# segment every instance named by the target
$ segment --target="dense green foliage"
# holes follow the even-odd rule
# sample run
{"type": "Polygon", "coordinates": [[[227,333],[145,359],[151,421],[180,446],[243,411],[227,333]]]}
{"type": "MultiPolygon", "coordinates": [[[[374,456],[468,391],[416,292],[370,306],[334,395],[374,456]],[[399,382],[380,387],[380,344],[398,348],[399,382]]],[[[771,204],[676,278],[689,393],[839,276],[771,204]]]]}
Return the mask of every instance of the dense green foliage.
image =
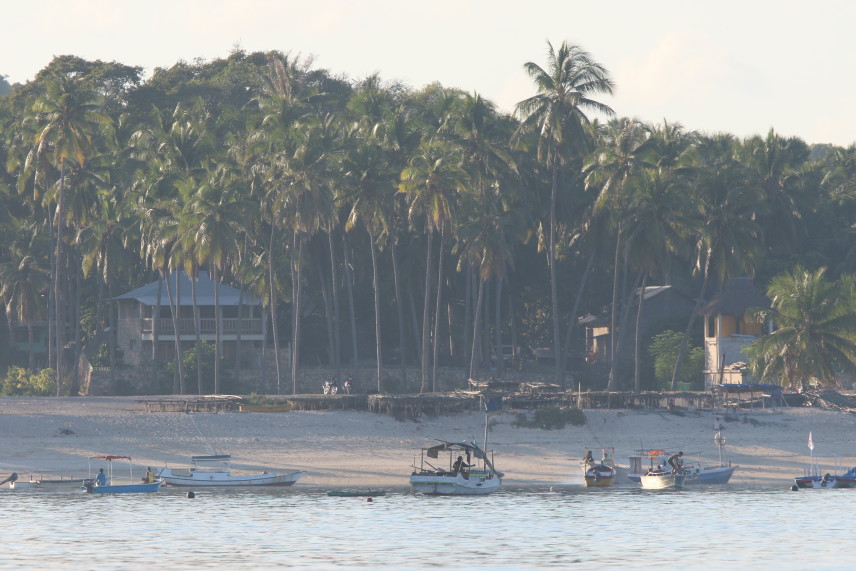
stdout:
{"type": "Polygon", "coordinates": [[[529,413],[518,413],[512,425],[521,428],[539,428],[545,430],[562,429],[568,424],[575,426],[582,426],[586,424],[587,419],[582,409],[576,408],[570,408],[548,407],[550,408],[538,409],[531,413],[531,419],[529,413]]]}
{"type": "MultiPolygon", "coordinates": [[[[415,89],[373,76],[356,81],[334,75],[292,54],[235,52],[225,59],[179,63],[142,81],[140,68],[67,56],[56,58],[32,81],[0,96],[0,281],[8,325],[47,324],[51,333],[48,354],[4,352],[2,363],[55,368],[58,395],[75,390],[74,366],[84,350],[93,358],[104,343],[115,347],[114,307],[104,300],[180,268],[194,276],[199,270],[259,297],[270,317],[271,352],[289,343],[294,355],[290,371],[276,370],[276,390],[296,390],[301,364],[330,364],[338,373],[362,360],[376,363],[376,380],[360,380],[381,390],[399,382],[402,392],[415,389],[402,367],[419,364],[418,390],[445,390],[435,370],[442,365],[461,367],[463,378],[502,373],[503,359],[491,361],[492,348],[510,344],[552,349],[555,379],[563,383],[568,369],[594,389],[650,386],[653,368],[587,370],[578,316],[589,314],[609,320],[616,348],[635,344],[635,292],[646,285],[669,283],[693,298],[705,299],[732,276],[752,275],[760,285],[798,264],[808,268],[828,267],[831,278],[856,270],[856,149],[812,145],[774,133],[746,138],[693,132],[676,123],[648,124],[621,116],[601,99],[611,93],[615,81],[587,52],[565,44],[550,49],[546,66],[526,62],[521,71],[533,80],[533,95],[508,116],[477,94],[435,84],[415,89]]],[[[163,390],[179,392],[239,390],[222,359],[210,358],[211,371],[199,378],[186,351],[173,375],[161,374],[163,390]]],[[[116,364],[117,354],[108,350],[98,361],[116,364]]],[[[681,363],[670,379],[689,378],[681,363]]],[[[212,353],[223,354],[219,331],[212,353]]],[[[663,363],[657,378],[669,379],[663,363]]]]}
{"type": "Polygon", "coordinates": [[[56,388],[55,372],[51,369],[47,368],[37,372],[33,372],[17,366],[12,366],[7,371],[6,376],[2,382],[2,390],[0,393],[4,396],[49,396],[55,392],[56,388]]]}
{"type": "MultiPolygon", "coordinates": [[[[654,336],[649,346],[649,351],[654,359],[654,374],[660,384],[659,388],[668,390],[671,385],[674,366],[681,343],[682,335],[674,331],[668,330],[654,336]]],[[[703,374],[704,360],[704,350],[700,347],[689,347],[687,358],[683,361],[678,376],[680,382],[689,383],[693,390],[701,390],[704,386],[703,374]]]]}
{"type": "Polygon", "coordinates": [[[763,381],[804,388],[815,384],[833,385],[838,375],[856,373],[856,283],[848,276],[832,282],[825,277],[826,267],[812,272],[798,266],[794,270],[775,277],[766,292],[773,306],[768,310],[755,311],[755,318],[763,322],[772,321],[776,328],[772,333],[757,340],[747,351],[753,372],[763,381]]]}

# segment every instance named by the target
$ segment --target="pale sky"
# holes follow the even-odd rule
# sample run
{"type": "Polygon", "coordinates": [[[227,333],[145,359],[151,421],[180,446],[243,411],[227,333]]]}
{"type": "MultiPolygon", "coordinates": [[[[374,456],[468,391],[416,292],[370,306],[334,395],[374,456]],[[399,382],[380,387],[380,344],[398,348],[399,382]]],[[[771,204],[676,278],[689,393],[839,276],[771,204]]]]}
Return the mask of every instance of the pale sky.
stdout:
{"type": "Polygon", "coordinates": [[[582,47],[609,70],[617,86],[614,96],[599,97],[618,114],[657,124],[665,119],[705,133],[726,132],[739,136],[764,135],[772,128],[781,136],[797,136],[809,143],[830,143],[847,147],[856,141],[856,3],[851,0],[718,0],[617,0],[601,2],[568,0],[184,0],[7,0],[0,10],[0,72],[11,83],[28,81],[56,55],[74,55],[90,60],[112,61],[143,67],[147,78],[156,67],[172,67],[178,60],[226,58],[237,45],[247,52],[275,50],[314,57],[316,66],[355,80],[376,72],[385,80],[399,80],[416,89],[435,81],[484,96],[506,111],[535,91],[522,66],[527,60],[546,66],[547,41],[558,47],[563,40],[582,47]]]}

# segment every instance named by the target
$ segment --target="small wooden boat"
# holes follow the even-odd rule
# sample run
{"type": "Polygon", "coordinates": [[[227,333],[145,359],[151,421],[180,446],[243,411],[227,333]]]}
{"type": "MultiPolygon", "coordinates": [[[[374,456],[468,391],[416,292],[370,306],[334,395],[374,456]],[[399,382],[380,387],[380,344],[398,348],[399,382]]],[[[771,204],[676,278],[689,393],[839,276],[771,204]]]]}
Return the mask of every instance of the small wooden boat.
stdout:
{"type": "Polygon", "coordinates": [[[596,463],[591,455],[591,451],[589,449],[584,458],[583,463],[584,479],[586,487],[602,487],[611,486],[615,480],[614,453],[614,448],[604,448],[600,462],[596,463]]]}
{"type": "Polygon", "coordinates": [[[370,489],[366,490],[334,490],[326,492],[328,496],[339,497],[377,497],[386,495],[386,491],[382,490],[373,490],[370,489]]]}

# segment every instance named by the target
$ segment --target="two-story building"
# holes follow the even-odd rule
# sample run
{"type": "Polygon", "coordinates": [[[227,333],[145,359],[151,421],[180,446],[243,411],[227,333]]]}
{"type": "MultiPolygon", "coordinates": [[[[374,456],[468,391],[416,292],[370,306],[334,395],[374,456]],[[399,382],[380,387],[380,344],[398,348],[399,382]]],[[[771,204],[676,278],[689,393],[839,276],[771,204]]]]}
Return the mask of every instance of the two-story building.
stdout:
{"type": "MultiPolygon", "coordinates": [[[[158,361],[165,362],[175,359],[176,333],[183,349],[193,347],[197,337],[193,309],[192,286],[190,279],[184,272],[171,274],[169,279],[173,297],[178,297],[178,330],[177,334],[173,322],[166,282],[161,279],[114,298],[118,311],[117,332],[118,346],[122,349],[125,362],[130,365],[139,365],[152,359],[155,336],[155,314],[159,315],[157,322],[157,342],[156,353],[158,361]]],[[[199,336],[202,341],[215,341],[218,321],[221,326],[222,355],[226,358],[234,357],[239,341],[243,356],[261,347],[265,340],[266,316],[260,301],[247,293],[223,284],[218,285],[219,317],[215,306],[214,283],[208,273],[203,271],[196,277],[196,298],[199,315],[199,336]]]]}
{"type": "MultiPolygon", "coordinates": [[[[723,289],[700,310],[705,320],[705,366],[704,370],[705,388],[710,389],[711,385],[739,383],[743,383],[743,372],[746,358],[742,349],[752,344],[762,333],[763,325],[747,318],[747,311],[752,308],[770,308],[770,300],[756,289],[750,277],[728,279],[723,289]]],[[[772,323],[767,325],[772,328],[772,323]]]]}

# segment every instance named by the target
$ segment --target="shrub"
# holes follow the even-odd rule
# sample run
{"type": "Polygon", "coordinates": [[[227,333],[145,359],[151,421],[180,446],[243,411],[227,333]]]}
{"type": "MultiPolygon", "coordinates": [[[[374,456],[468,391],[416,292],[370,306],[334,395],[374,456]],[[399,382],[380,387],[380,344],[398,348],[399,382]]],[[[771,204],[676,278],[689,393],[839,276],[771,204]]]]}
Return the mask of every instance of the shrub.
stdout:
{"type": "MultiPolygon", "coordinates": [[[[649,352],[654,359],[655,376],[662,386],[670,386],[673,372],[683,334],[669,330],[654,336],[649,347],[649,352]]],[[[704,351],[701,347],[688,347],[677,378],[683,381],[689,382],[694,386],[703,385],[704,351]]]]}
{"type": "Polygon", "coordinates": [[[583,411],[577,407],[564,409],[556,407],[535,410],[531,421],[526,413],[518,413],[515,420],[512,425],[516,427],[533,428],[540,428],[545,430],[558,429],[564,428],[566,424],[570,424],[574,426],[581,426],[586,424],[587,420],[583,411]]]}
{"type": "Polygon", "coordinates": [[[2,384],[2,394],[5,396],[50,396],[56,393],[56,387],[55,374],[53,369],[44,369],[38,373],[34,373],[26,369],[16,366],[11,366],[7,372],[7,375],[2,384]]]}

